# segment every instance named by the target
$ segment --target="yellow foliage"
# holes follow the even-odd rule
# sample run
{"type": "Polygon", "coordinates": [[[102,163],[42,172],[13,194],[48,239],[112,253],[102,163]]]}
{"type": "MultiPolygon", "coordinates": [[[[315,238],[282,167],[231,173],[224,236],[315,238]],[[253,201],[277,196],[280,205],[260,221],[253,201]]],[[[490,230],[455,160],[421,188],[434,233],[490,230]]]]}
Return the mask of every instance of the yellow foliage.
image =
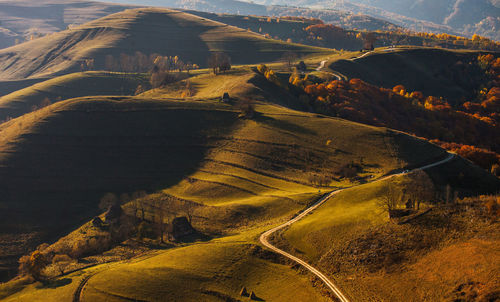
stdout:
{"type": "Polygon", "coordinates": [[[268,67],[264,64],[260,64],[257,68],[257,69],[261,74],[265,74],[268,70],[268,67]]]}

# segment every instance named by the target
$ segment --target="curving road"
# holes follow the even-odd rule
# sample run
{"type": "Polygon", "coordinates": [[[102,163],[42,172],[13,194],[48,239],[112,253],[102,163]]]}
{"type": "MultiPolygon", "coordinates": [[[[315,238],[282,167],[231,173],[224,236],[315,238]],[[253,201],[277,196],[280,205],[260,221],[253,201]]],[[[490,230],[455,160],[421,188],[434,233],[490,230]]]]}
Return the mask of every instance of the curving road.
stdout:
{"type": "MultiPolygon", "coordinates": [[[[341,302],[349,302],[349,301],[335,284],[317,269],[307,263],[301,259],[290,254],[272,245],[269,241],[269,236],[277,231],[293,224],[309,214],[333,196],[337,194],[345,189],[340,189],[327,194],[322,197],[310,207],[294,218],[286,222],[263,233],[259,239],[262,244],[273,251],[282,255],[298,263],[322,280],[325,284],[341,302]]],[[[418,168],[400,173],[390,175],[374,181],[373,182],[382,181],[396,176],[410,173],[415,171],[428,169],[445,163],[453,159],[456,156],[453,154],[449,154],[448,157],[440,161],[418,168]]],[[[346,189],[348,189],[355,187],[355,186],[346,189]]]]}
{"type": "MultiPolygon", "coordinates": [[[[344,80],[347,81],[348,79],[346,76],[338,72],[334,71],[323,71],[331,74],[335,76],[340,81],[344,80]]],[[[347,60],[354,61],[364,57],[374,52],[375,51],[369,51],[357,57],[349,59],[347,60]]],[[[320,66],[316,68],[316,71],[322,71],[322,70],[325,66],[325,65],[328,60],[324,60],[320,62],[320,66]]]]}
{"type": "Polygon", "coordinates": [[[75,292],[74,292],[72,301],[75,302],[80,302],[83,290],[90,278],[94,276],[97,273],[93,273],[86,276],[81,280],[75,292]]]}

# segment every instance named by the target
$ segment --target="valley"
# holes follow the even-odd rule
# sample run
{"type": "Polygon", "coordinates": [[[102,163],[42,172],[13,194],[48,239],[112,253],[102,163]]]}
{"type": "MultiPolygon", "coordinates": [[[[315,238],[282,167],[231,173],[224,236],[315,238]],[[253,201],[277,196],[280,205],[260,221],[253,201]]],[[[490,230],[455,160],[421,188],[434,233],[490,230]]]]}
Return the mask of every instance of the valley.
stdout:
{"type": "MultiPolygon", "coordinates": [[[[328,26],[312,19],[225,15],[198,11],[132,7],[122,10],[111,4],[82,24],[0,50],[0,301],[458,301],[495,301],[498,297],[498,269],[500,164],[498,98],[500,58],[495,49],[460,49],[418,45],[370,45],[373,49],[336,49],[330,45],[342,39],[283,39],[290,33],[312,32],[328,26]]],[[[353,30],[341,31],[355,43],[370,41],[372,33],[353,30]]]]}

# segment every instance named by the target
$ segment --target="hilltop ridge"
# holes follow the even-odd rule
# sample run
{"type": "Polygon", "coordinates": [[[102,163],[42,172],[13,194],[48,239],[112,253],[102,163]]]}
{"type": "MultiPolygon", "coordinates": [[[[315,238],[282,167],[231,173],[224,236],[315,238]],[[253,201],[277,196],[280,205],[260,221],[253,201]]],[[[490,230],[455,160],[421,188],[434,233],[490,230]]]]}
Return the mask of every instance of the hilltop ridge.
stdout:
{"type": "Polygon", "coordinates": [[[148,8],[146,9],[131,9],[95,20],[77,27],[43,37],[15,46],[0,51],[0,80],[8,80],[59,75],[80,70],[81,62],[87,59],[94,59],[96,69],[104,68],[106,55],[111,55],[118,58],[121,53],[132,54],[139,51],[147,55],[156,53],[171,56],[179,56],[183,61],[205,66],[210,53],[220,51],[227,53],[235,64],[248,64],[273,61],[281,58],[287,50],[303,55],[329,51],[319,48],[287,43],[266,38],[256,33],[186,13],[167,9],[148,8]],[[255,49],[247,53],[248,49],[255,49]]]}

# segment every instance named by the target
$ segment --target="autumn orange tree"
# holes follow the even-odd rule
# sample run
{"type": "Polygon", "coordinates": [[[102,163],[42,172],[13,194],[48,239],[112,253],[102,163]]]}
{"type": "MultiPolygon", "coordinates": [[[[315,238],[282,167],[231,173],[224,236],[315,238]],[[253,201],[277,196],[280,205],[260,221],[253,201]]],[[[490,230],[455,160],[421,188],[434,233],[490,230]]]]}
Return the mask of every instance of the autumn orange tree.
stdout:
{"type": "Polygon", "coordinates": [[[37,281],[43,280],[43,271],[48,263],[46,256],[37,250],[29,255],[24,256],[19,259],[19,272],[22,274],[30,275],[37,281]]]}
{"type": "Polygon", "coordinates": [[[409,92],[404,86],[399,85],[391,89],[380,88],[366,83],[359,79],[352,79],[348,81],[334,81],[305,85],[303,90],[309,97],[311,107],[320,112],[367,124],[378,126],[384,126],[415,134],[421,137],[461,143],[473,146],[480,146],[495,151],[500,150],[500,132],[496,122],[489,118],[472,114],[455,109],[442,98],[430,96],[425,96],[420,92],[409,92]]]}

